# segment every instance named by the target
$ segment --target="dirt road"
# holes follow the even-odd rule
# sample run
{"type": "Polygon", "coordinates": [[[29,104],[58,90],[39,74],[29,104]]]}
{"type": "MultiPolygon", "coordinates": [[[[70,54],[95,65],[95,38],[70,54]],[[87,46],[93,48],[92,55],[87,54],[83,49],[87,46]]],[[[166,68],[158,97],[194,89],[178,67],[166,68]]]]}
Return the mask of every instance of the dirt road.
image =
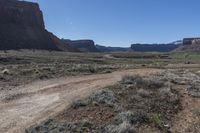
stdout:
{"type": "Polygon", "coordinates": [[[157,69],[137,69],[133,70],[128,70],[120,71],[108,74],[88,75],[86,76],[72,77],[57,79],[46,81],[42,81],[33,83],[20,88],[17,88],[16,91],[7,92],[6,94],[0,94],[0,133],[13,133],[24,132],[24,129],[49,117],[55,115],[67,107],[73,100],[85,97],[92,93],[94,91],[107,86],[115,83],[120,80],[123,75],[130,74],[137,74],[145,76],[151,74],[161,71],[157,69]]]}

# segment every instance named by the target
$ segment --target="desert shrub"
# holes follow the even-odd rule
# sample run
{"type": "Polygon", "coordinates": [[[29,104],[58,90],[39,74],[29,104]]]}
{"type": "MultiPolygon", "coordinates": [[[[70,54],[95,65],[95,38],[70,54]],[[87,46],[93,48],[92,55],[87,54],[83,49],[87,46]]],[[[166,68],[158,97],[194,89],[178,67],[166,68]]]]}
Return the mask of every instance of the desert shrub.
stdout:
{"type": "Polygon", "coordinates": [[[49,77],[47,73],[42,73],[38,75],[39,79],[48,79],[49,77]]]}
{"type": "Polygon", "coordinates": [[[164,127],[164,123],[162,119],[160,114],[156,114],[151,117],[151,121],[155,126],[159,128],[163,128],[164,127]]]}
{"type": "Polygon", "coordinates": [[[159,88],[163,86],[164,86],[164,82],[160,80],[155,78],[153,79],[145,79],[137,75],[132,76],[128,75],[124,76],[122,79],[122,83],[127,84],[131,84],[138,88],[142,88],[151,89],[159,88]]]}
{"type": "Polygon", "coordinates": [[[87,99],[83,99],[85,100],[77,100],[73,102],[72,101],[71,107],[75,109],[78,109],[76,108],[87,106],[89,104],[89,100],[87,99]]]}
{"type": "Polygon", "coordinates": [[[20,71],[20,74],[24,76],[30,75],[34,73],[35,72],[34,69],[24,69],[20,71]]]}
{"type": "Polygon", "coordinates": [[[114,95],[114,94],[111,90],[105,89],[106,90],[101,90],[96,92],[96,93],[93,94],[89,97],[90,101],[96,102],[102,104],[106,104],[112,106],[113,106],[116,101],[117,101],[114,95]]]}
{"type": "MultiPolygon", "coordinates": [[[[82,100],[78,100],[72,103],[71,106],[74,110],[72,112],[81,107],[81,111],[85,109],[92,114],[98,114],[92,107],[96,107],[101,108],[107,107],[109,111],[111,117],[102,119],[104,121],[108,120],[108,122],[96,123],[92,120],[87,115],[80,119],[73,119],[72,122],[58,123],[52,122],[41,125],[35,129],[40,133],[39,131],[54,132],[89,132],[98,133],[102,132],[109,133],[135,133],[137,128],[140,128],[141,125],[147,124],[161,129],[161,131],[165,129],[165,121],[169,121],[180,109],[180,99],[178,93],[172,89],[171,85],[166,83],[158,78],[143,78],[139,76],[129,76],[129,75],[122,78],[122,81],[117,84],[104,89],[98,91],[89,96],[89,97],[82,100]],[[90,119],[93,123],[86,121],[78,121],[77,120],[90,119]]],[[[101,111],[102,116],[105,115],[105,111],[101,111]]],[[[98,121],[102,121],[101,117],[99,119],[98,121]]],[[[98,119],[96,117],[93,119],[98,119]]]]}
{"type": "Polygon", "coordinates": [[[42,70],[45,71],[52,71],[52,68],[48,67],[43,67],[42,70]]]}
{"type": "Polygon", "coordinates": [[[118,125],[109,125],[106,127],[104,132],[107,133],[136,133],[134,126],[132,125],[126,121],[124,121],[124,122],[118,125]]]}
{"type": "Polygon", "coordinates": [[[88,64],[72,64],[72,66],[70,66],[70,69],[68,71],[79,73],[84,73],[82,72],[87,73],[97,73],[99,68],[94,65],[88,64]]]}
{"type": "Polygon", "coordinates": [[[124,123],[122,122],[126,121],[131,124],[134,125],[140,123],[140,124],[143,123],[147,123],[149,122],[149,118],[147,114],[148,113],[142,112],[138,112],[134,113],[129,111],[125,112],[122,112],[118,114],[115,118],[115,123],[117,124],[124,123]]]}
{"type": "Polygon", "coordinates": [[[31,127],[24,132],[29,133],[62,133],[71,132],[75,133],[92,132],[97,133],[100,129],[90,122],[86,120],[85,120],[78,122],[67,122],[63,123],[56,121],[53,119],[49,119],[43,122],[39,125],[36,125],[31,127]]]}
{"type": "Polygon", "coordinates": [[[84,120],[79,122],[66,123],[62,126],[64,126],[66,131],[74,132],[79,133],[87,132],[91,132],[98,133],[96,132],[101,129],[97,129],[99,128],[97,127],[92,123],[87,120],[84,120]]]}
{"type": "Polygon", "coordinates": [[[105,69],[104,73],[112,73],[112,70],[108,70],[110,69],[106,70],[105,69]]]}
{"type": "Polygon", "coordinates": [[[145,123],[149,121],[149,119],[146,113],[133,113],[129,111],[125,112],[122,112],[117,115],[114,120],[114,123],[105,127],[106,132],[111,133],[135,133],[136,131],[134,127],[134,125],[138,124],[139,123],[145,123]]]}
{"type": "Polygon", "coordinates": [[[77,108],[86,106],[93,103],[94,104],[103,104],[108,105],[108,106],[113,108],[116,111],[118,111],[122,109],[123,108],[119,105],[118,104],[117,100],[114,95],[113,91],[106,89],[102,90],[100,90],[94,93],[87,98],[82,100],[78,100],[74,101],[71,105],[72,108],[77,109],[77,108]]]}
{"type": "Polygon", "coordinates": [[[173,95],[172,90],[171,92],[172,89],[171,84],[166,84],[166,86],[162,87],[158,90],[158,95],[162,96],[166,96],[169,95],[167,96],[173,95]]]}
{"type": "Polygon", "coordinates": [[[191,84],[187,89],[188,92],[191,96],[196,97],[200,97],[200,83],[196,82],[195,82],[191,83],[191,84]]]}
{"type": "Polygon", "coordinates": [[[199,81],[200,79],[200,77],[197,75],[191,72],[184,70],[175,71],[171,71],[167,70],[167,71],[162,72],[156,76],[160,77],[160,79],[164,81],[168,81],[175,84],[182,85],[188,85],[195,81],[199,81]]]}
{"type": "Polygon", "coordinates": [[[151,92],[147,90],[143,89],[139,89],[138,91],[137,89],[137,94],[142,97],[144,98],[147,97],[151,96],[151,92]]]}
{"type": "Polygon", "coordinates": [[[41,73],[39,69],[35,68],[37,69],[34,69],[34,73],[36,74],[40,74],[41,73]]]}
{"type": "MultiPolygon", "coordinates": [[[[160,79],[154,79],[156,78],[152,79],[146,80],[146,86],[147,84],[146,88],[147,87],[150,89],[158,89],[164,86],[164,82],[159,80],[160,79]]],[[[144,85],[145,85],[145,84],[144,83],[144,85]]]]}
{"type": "Polygon", "coordinates": [[[143,78],[139,77],[135,78],[135,76],[125,76],[122,81],[123,81],[119,86],[114,88],[116,89],[112,89],[116,95],[116,96],[125,110],[133,110],[137,112],[148,112],[149,116],[151,114],[159,113],[162,117],[165,120],[169,120],[181,109],[180,98],[177,91],[173,90],[173,89],[169,83],[159,79],[159,78],[154,77],[148,78],[143,78]]]}
{"type": "Polygon", "coordinates": [[[141,102],[143,99],[140,95],[136,94],[137,95],[133,95],[129,97],[128,98],[128,102],[130,103],[137,102],[141,102]]]}
{"type": "MultiPolygon", "coordinates": [[[[32,70],[33,71],[32,73],[33,73],[35,79],[39,79],[43,80],[44,79],[48,79],[53,77],[53,71],[46,70],[49,68],[46,68],[42,69],[44,68],[38,69],[40,68],[36,68],[32,70]]],[[[30,72],[32,71],[31,70],[26,72],[24,74],[29,74],[27,73],[29,72],[30,72]]]]}
{"type": "Polygon", "coordinates": [[[123,77],[122,78],[121,82],[127,84],[132,84],[137,82],[137,83],[143,80],[142,79],[140,76],[136,75],[132,76],[130,75],[126,75],[123,77]]]}
{"type": "Polygon", "coordinates": [[[97,71],[95,67],[90,65],[88,68],[90,73],[95,73],[97,71]]]}

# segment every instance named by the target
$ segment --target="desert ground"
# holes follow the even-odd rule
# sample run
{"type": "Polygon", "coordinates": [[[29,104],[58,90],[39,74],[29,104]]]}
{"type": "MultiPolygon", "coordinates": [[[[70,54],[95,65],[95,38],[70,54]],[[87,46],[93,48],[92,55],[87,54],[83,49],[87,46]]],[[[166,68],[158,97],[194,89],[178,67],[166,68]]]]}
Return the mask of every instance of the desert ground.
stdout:
{"type": "Polygon", "coordinates": [[[16,51],[0,51],[0,132],[5,133],[14,133],[25,132],[29,133],[62,132],[95,132],[127,133],[125,132],[152,133],[169,133],[198,133],[200,130],[200,109],[198,108],[200,104],[200,62],[198,53],[136,53],[132,52],[128,53],[72,53],[48,51],[28,50],[20,50],[16,51]]]}

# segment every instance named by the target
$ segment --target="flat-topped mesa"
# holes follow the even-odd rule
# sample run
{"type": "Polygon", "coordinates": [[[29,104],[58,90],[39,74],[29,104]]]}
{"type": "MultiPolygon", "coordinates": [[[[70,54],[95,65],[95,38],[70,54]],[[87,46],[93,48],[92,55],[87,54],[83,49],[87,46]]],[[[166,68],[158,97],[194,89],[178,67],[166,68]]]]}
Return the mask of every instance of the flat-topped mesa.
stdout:
{"type": "Polygon", "coordinates": [[[71,47],[75,49],[77,49],[81,52],[99,52],[99,51],[95,46],[95,44],[93,40],[75,40],[63,39],[63,43],[64,42],[70,46],[71,47]]]}
{"type": "Polygon", "coordinates": [[[174,51],[183,52],[200,52],[200,38],[184,38],[183,41],[182,45],[179,46],[181,47],[179,47],[174,51]]]}
{"type": "Polygon", "coordinates": [[[189,45],[196,44],[200,44],[200,38],[184,38],[183,41],[183,45],[189,45]]]}
{"type": "Polygon", "coordinates": [[[44,24],[42,11],[40,9],[38,4],[36,3],[32,3],[23,1],[11,0],[1,0],[0,3],[0,19],[1,17],[0,21],[1,25],[4,24],[15,24],[23,26],[28,26],[35,27],[43,29],[45,28],[44,24]]]}
{"type": "Polygon", "coordinates": [[[49,33],[45,28],[42,11],[40,9],[38,4],[36,3],[22,1],[14,0],[0,0],[0,50],[19,49],[36,49],[51,50],[55,50],[70,51],[69,46],[65,45],[61,40],[52,34],[49,33]]]}
{"type": "Polygon", "coordinates": [[[142,52],[170,52],[179,47],[179,44],[171,43],[169,44],[133,44],[132,43],[131,48],[133,51],[142,52]]]}

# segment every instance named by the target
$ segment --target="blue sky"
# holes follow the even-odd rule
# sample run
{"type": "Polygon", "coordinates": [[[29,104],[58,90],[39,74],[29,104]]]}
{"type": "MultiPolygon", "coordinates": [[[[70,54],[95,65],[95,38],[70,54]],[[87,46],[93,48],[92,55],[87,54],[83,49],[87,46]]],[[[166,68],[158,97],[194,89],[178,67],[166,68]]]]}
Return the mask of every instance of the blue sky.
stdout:
{"type": "Polygon", "coordinates": [[[181,39],[185,37],[195,37],[200,36],[200,0],[30,0],[28,1],[38,2],[42,11],[43,11],[46,28],[47,29],[52,32],[56,35],[61,38],[72,39],[93,39],[97,44],[109,46],[120,46],[124,47],[129,46],[133,43],[166,43],[174,41],[181,39]]]}

